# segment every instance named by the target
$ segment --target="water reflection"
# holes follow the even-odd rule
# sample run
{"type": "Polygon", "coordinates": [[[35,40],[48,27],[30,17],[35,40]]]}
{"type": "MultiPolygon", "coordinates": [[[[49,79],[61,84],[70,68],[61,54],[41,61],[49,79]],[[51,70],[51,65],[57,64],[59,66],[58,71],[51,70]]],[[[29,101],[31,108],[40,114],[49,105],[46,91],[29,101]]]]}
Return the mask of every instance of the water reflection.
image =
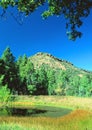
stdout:
{"type": "Polygon", "coordinates": [[[13,116],[29,116],[32,115],[30,116],[37,114],[39,114],[47,112],[46,110],[34,109],[27,109],[17,108],[14,108],[10,109],[12,117],[13,116]]]}
{"type": "Polygon", "coordinates": [[[34,116],[38,117],[36,116],[52,117],[58,117],[63,116],[71,112],[71,109],[61,108],[51,107],[46,106],[42,107],[39,107],[35,108],[37,107],[29,109],[25,108],[7,108],[9,107],[5,108],[1,108],[0,111],[0,116],[29,116],[36,117],[34,116]]]}

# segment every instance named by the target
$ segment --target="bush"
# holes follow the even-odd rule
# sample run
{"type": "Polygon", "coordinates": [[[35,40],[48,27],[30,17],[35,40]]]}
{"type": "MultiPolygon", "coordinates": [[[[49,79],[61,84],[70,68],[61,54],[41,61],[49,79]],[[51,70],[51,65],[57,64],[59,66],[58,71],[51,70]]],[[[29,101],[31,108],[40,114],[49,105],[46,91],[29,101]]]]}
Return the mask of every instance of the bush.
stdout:
{"type": "Polygon", "coordinates": [[[6,104],[11,98],[10,90],[7,88],[7,85],[3,85],[2,81],[3,83],[3,77],[5,76],[0,76],[0,103],[1,101],[2,105],[6,105],[6,104]]]}
{"type": "Polygon", "coordinates": [[[0,88],[0,102],[1,102],[5,103],[9,101],[11,97],[10,91],[7,87],[7,85],[3,86],[0,88]]]}

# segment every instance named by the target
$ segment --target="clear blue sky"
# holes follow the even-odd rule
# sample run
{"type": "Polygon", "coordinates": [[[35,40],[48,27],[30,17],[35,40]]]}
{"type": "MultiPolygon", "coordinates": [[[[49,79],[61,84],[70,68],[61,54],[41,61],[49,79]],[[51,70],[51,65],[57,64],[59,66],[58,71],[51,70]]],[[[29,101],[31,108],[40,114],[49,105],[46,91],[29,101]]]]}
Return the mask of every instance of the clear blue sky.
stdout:
{"type": "MultiPolygon", "coordinates": [[[[46,20],[42,20],[41,15],[40,15],[42,10],[38,9],[38,10],[27,18],[24,19],[23,24],[24,25],[19,25],[9,13],[5,16],[7,17],[6,20],[1,20],[0,18],[0,55],[1,55],[5,48],[8,46],[10,47],[12,52],[16,58],[21,55],[25,54],[28,56],[34,55],[35,53],[40,52],[46,52],[51,54],[59,58],[67,60],[71,62],[76,66],[87,70],[92,70],[92,13],[88,18],[84,19],[84,23],[80,30],[83,31],[83,35],[81,39],[77,39],[75,42],[68,40],[67,35],[66,37],[65,21],[63,16],[57,17],[50,17],[46,20]]],[[[15,13],[13,14],[16,14],[16,10],[15,13]]]]}

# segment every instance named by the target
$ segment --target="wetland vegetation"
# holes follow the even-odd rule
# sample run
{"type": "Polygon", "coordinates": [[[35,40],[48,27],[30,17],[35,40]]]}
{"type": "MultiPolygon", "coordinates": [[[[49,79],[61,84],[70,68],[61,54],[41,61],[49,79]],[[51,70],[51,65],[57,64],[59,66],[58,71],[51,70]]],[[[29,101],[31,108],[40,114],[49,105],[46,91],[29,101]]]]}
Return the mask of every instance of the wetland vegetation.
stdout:
{"type": "Polygon", "coordinates": [[[8,107],[5,108],[7,109],[0,109],[0,130],[50,130],[62,130],[91,130],[92,128],[92,104],[92,99],[90,98],[69,97],[54,96],[17,96],[14,101],[9,102],[8,107]],[[83,103],[84,101],[84,105],[83,103]],[[8,111],[8,115],[7,113],[8,111]],[[5,112],[5,116],[4,114],[5,112]]]}

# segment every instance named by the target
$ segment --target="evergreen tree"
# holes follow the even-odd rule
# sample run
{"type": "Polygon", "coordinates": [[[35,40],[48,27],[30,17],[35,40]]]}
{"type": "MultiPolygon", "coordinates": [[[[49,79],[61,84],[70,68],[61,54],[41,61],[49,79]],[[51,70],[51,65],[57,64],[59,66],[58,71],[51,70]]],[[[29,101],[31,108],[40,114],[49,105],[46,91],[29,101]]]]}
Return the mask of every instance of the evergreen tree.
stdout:
{"type": "Polygon", "coordinates": [[[0,75],[4,74],[5,72],[5,64],[3,60],[1,58],[0,61],[0,75]]]}
{"type": "Polygon", "coordinates": [[[12,53],[9,47],[7,47],[4,52],[3,51],[2,57],[1,57],[5,64],[5,69],[4,76],[5,74],[4,79],[4,84],[7,84],[8,88],[12,91],[11,92],[15,93],[18,89],[18,82],[17,67],[15,62],[15,58],[12,53]]]}

